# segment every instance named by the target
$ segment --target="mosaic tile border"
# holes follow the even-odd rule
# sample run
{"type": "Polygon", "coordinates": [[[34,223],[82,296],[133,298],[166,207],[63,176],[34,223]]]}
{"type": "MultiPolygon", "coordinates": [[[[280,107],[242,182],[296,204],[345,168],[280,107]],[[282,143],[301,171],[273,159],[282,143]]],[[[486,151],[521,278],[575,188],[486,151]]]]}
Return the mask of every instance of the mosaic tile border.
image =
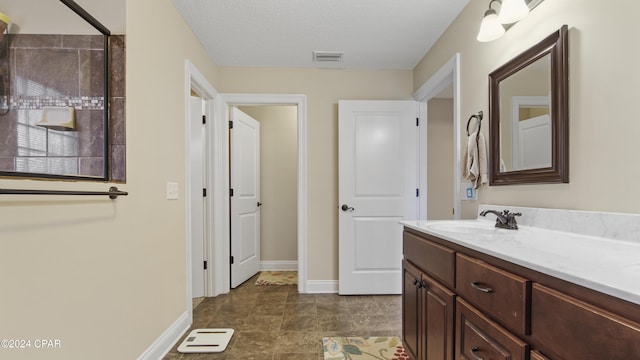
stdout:
{"type": "MultiPolygon", "coordinates": [[[[97,96],[93,97],[89,96],[80,96],[76,97],[64,96],[57,97],[49,96],[12,96],[9,98],[10,108],[16,110],[39,110],[46,106],[61,107],[73,107],[78,110],[82,109],[93,110],[104,110],[104,97],[97,96]]],[[[0,109],[7,109],[7,103],[6,96],[0,100],[0,109]]]]}

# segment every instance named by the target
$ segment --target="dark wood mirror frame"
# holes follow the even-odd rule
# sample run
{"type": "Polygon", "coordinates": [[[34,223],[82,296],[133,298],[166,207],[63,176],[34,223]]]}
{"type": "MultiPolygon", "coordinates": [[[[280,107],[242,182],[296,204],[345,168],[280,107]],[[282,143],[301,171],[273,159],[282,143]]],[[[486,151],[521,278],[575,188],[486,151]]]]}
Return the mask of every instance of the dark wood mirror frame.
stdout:
{"type": "Polygon", "coordinates": [[[490,186],[497,185],[526,184],[535,183],[569,183],[568,91],[568,25],[563,25],[559,30],[489,74],[489,131],[490,139],[489,174],[489,182],[490,186]],[[551,167],[504,172],[500,172],[500,82],[528,66],[549,53],[551,60],[551,128],[552,162],[551,167]]]}

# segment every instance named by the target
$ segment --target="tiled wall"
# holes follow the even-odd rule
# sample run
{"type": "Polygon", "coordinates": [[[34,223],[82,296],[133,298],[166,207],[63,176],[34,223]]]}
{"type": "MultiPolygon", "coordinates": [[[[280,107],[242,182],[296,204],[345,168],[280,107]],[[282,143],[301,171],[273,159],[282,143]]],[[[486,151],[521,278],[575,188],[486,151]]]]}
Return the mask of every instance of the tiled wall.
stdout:
{"type": "Polygon", "coordinates": [[[126,127],[126,114],[125,110],[126,102],[125,82],[126,78],[125,65],[126,44],[124,35],[111,36],[110,83],[110,148],[111,174],[111,180],[115,182],[125,182],[126,178],[126,135],[125,131],[126,127]]]}
{"type": "MultiPolygon", "coordinates": [[[[104,165],[103,151],[104,147],[103,114],[104,109],[103,88],[103,37],[87,35],[29,35],[17,34],[11,36],[10,60],[11,86],[10,96],[3,98],[0,104],[0,114],[7,113],[0,117],[0,171],[37,172],[91,176],[102,176],[104,165]],[[42,106],[73,106],[76,112],[76,131],[66,132],[48,130],[33,125],[40,119],[42,106]],[[11,110],[7,112],[7,101],[11,110]]],[[[110,137],[109,158],[111,162],[111,181],[125,182],[125,41],[124,36],[111,36],[110,83],[110,137]]],[[[6,63],[1,63],[0,68],[6,69],[6,63]]]]}

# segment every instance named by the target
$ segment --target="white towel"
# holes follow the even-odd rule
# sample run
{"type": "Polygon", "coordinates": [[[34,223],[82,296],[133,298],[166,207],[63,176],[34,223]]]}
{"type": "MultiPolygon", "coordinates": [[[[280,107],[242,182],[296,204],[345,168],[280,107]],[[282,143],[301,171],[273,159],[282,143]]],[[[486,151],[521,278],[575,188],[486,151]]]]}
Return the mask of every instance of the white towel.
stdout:
{"type": "Polygon", "coordinates": [[[475,132],[470,135],[467,143],[466,150],[463,155],[464,171],[465,180],[466,179],[474,183],[474,188],[477,189],[488,182],[487,175],[487,152],[485,139],[482,133],[478,134],[475,132]]]}

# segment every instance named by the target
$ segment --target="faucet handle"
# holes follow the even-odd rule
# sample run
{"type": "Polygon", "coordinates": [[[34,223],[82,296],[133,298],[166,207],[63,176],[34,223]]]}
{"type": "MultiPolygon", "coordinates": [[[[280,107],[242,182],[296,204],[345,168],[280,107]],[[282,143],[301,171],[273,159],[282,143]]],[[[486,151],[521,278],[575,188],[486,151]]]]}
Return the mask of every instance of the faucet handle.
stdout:
{"type": "Polygon", "coordinates": [[[508,210],[506,209],[502,211],[502,214],[506,217],[510,217],[512,218],[516,216],[522,216],[522,213],[518,212],[516,213],[512,213],[508,210]]]}

